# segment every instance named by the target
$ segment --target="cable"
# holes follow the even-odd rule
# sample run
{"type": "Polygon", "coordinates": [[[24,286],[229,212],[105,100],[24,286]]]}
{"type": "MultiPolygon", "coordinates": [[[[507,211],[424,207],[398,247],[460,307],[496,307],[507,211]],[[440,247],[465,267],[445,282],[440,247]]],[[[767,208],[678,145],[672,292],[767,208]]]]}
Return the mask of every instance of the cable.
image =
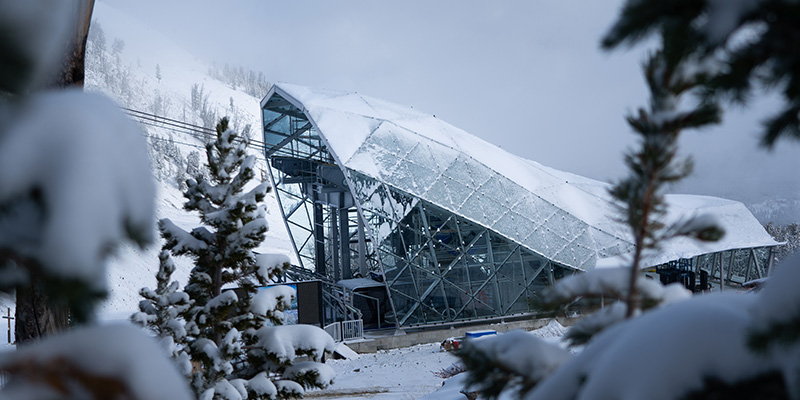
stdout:
{"type": "MultiPolygon", "coordinates": [[[[192,134],[196,137],[199,137],[193,133],[197,133],[203,135],[216,134],[216,130],[196,125],[162,116],[138,110],[122,107],[120,107],[124,110],[132,117],[139,119],[155,122],[174,128],[184,129],[187,133],[192,134]]],[[[263,150],[266,146],[265,142],[255,139],[250,139],[248,144],[263,150]]],[[[198,138],[203,138],[203,136],[198,138]]]]}
{"type": "MultiPolygon", "coordinates": [[[[216,131],[210,129],[165,117],[137,110],[127,108],[123,108],[129,116],[137,120],[144,125],[160,128],[170,129],[179,133],[187,134],[196,138],[203,140],[208,139],[211,133],[216,134],[216,131]]],[[[249,146],[263,154],[265,149],[263,142],[253,140],[248,141],[249,146]]],[[[182,144],[200,148],[202,147],[183,142],[182,144]]],[[[259,160],[266,160],[263,156],[259,160]]],[[[239,139],[240,142],[244,142],[244,139],[239,139]]]]}

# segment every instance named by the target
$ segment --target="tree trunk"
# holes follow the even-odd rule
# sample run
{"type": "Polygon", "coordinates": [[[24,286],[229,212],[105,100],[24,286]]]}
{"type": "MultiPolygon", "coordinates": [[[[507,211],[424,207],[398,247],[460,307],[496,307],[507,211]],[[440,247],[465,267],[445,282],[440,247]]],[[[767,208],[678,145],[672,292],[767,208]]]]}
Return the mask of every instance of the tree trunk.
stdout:
{"type": "MultiPolygon", "coordinates": [[[[28,287],[17,287],[16,304],[16,324],[15,331],[17,343],[23,344],[66,329],[68,325],[68,308],[65,302],[50,298],[45,290],[42,277],[37,275],[36,269],[28,268],[31,278],[28,287]]],[[[53,87],[83,87],[84,81],[85,49],[95,0],[80,0],[75,2],[74,15],[76,20],[75,35],[67,38],[65,58],[53,87]]]]}
{"type": "Polygon", "coordinates": [[[76,22],[74,36],[67,38],[68,42],[67,44],[68,50],[65,55],[60,72],[54,86],[59,87],[78,87],[83,88],[84,82],[85,66],[85,51],[94,4],[94,0],[80,0],[76,2],[74,10],[76,22]]]}
{"type": "Polygon", "coordinates": [[[19,287],[16,292],[15,333],[17,344],[23,344],[65,330],[68,325],[68,309],[64,303],[55,303],[49,297],[40,278],[35,274],[31,274],[30,285],[26,287],[19,287]]]}

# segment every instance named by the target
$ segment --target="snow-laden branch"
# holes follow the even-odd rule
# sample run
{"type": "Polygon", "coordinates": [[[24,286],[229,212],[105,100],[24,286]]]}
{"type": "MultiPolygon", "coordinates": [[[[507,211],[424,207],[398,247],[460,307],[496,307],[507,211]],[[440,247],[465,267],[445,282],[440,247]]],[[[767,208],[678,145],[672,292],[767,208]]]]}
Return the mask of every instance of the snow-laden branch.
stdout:
{"type": "Polygon", "coordinates": [[[83,328],[8,352],[0,353],[0,370],[10,374],[10,381],[0,395],[4,398],[19,398],[25,393],[39,393],[40,398],[82,398],[91,393],[94,398],[123,398],[143,400],[188,400],[192,398],[189,388],[170,360],[164,356],[161,348],[155,340],[145,335],[137,328],[121,325],[83,328]]]}
{"type": "Polygon", "coordinates": [[[16,112],[18,116],[0,138],[0,205],[19,212],[4,214],[0,219],[0,248],[8,248],[39,261],[49,274],[60,278],[81,280],[97,289],[103,290],[106,276],[103,261],[108,252],[124,239],[131,238],[139,244],[149,243],[154,237],[154,189],[145,142],[138,127],[121,112],[113,102],[102,96],[75,91],[64,91],[31,96],[16,112]]]}

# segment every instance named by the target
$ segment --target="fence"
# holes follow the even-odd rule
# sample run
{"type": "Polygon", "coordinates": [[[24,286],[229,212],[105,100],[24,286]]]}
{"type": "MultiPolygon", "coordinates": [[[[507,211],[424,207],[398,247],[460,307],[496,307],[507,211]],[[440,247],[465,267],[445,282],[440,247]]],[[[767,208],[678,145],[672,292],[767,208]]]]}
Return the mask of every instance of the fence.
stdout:
{"type": "Polygon", "coordinates": [[[363,338],[363,320],[359,319],[355,320],[351,320],[339,322],[335,322],[325,326],[324,330],[337,342],[355,339],[363,338]]]}
{"type": "Polygon", "coordinates": [[[342,339],[347,340],[363,338],[363,320],[359,319],[357,320],[353,320],[345,321],[341,322],[342,328],[342,339]]]}

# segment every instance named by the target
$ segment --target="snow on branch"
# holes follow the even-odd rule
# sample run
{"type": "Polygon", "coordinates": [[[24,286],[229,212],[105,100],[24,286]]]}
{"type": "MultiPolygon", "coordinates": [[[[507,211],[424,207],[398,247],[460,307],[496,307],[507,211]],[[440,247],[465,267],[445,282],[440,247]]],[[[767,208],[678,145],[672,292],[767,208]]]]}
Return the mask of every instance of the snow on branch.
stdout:
{"type": "Polygon", "coordinates": [[[304,387],[315,387],[324,388],[332,384],[335,377],[335,373],[331,367],[325,364],[311,361],[298,362],[289,367],[285,370],[283,375],[287,378],[302,384],[308,382],[304,387]]]}
{"type": "Polygon", "coordinates": [[[502,391],[515,390],[524,393],[528,391],[549,375],[561,365],[572,357],[569,352],[546,342],[530,333],[522,331],[511,331],[506,333],[490,337],[468,340],[457,354],[467,368],[469,374],[466,380],[468,388],[480,391],[482,395],[489,399],[496,399],[502,391]]]}
{"type": "MultiPolygon", "coordinates": [[[[621,302],[615,302],[609,306],[584,317],[572,325],[567,332],[564,339],[571,346],[577,346],[585,344],[593,337],[600,332],[609,327],[626,319],[626,305],[621,302]]],[[[642,313],[637,309],[632,316],[637,317],[642,313]]]]}
{"type": "Polygon", "coordinates": [[[49,393],[48,398],[83,398],[88,394],[97,399],[106,398],[122,398],[144,400],[190,400],[192,395],[185,381],[154,339],[146,336],[138,329],[130,326],[118,325],[82,328],[63,335],[53,336],[40,342],[21,347],[17,350],[0,353],[0,371],[10,374],[10,380],[0,393],[0,397],[14,397],[11,393],[49,393]]]}
{"type": "MultiPolygon", "coordinates": [[[[549,304],[563,304],[580,297],[604,297],[612,299],[624,299],[628,290],[629,268],[600,268],[559,280],[544,293],[544,301],[549,304]]],[[[647,279],[641,274],[637,277],[636,284],[637,290],[644,299],[657,303],[664,301],[675,301],[690,297],[691,293],[687,289],[673,288],[668,289],[659,282],[652,279],[647,279]]]]}
{"type": "Polygon", "coordinates": [[[290,265],[290,260],[288,256],[284,254],[256,254],[256,261],[257,269],[256,273],[259,279],[263,282],[271,282],[277,275],[282,274],[286,267],[290,265]]]}
{"type": "Polygon", "coordinates": [[[295,290],[291,287],[286,285],[280,285],[262,289],[253,297],[250,307],[250,311],[257,315],[262,316],[274,321],[276,320],[283,321],[284,317],[281,311],[290,308],[293,300],[296,296],[295,290]]]}
{"type": "Polygon", "coordinates": [[[165,247],[170,249],[177,255],[188,253],[195,253],[200,250],[208,248],[207,244],[201,240],[198,239],[188,232],[179,227],[167,218],[159,220],[159,228],[167,243],[165,247]]]}
{"type": "Polygon", "coordinates": [[[256,346],[263,349],[267,353],[276,357],[279,362],[290,362],[300,355],[308,355],[317,361],[321,359],[325,352],[333,352],[335,348],[335,342],[329,334],[320,328],[310,325],[288,325],[284,326],[266,326],[259,329],[255,332],[257,339],[256,346]]]}
{"type": "Polygon", "coordinates": [[[800,290],[797,289],[797,285],[800,280],[800,254],[796,254],[780,264],[773,275],[769,277],[752,310],[753,326],[748,342],[751,347],[762,352],[771,348],[795,345],[800,341],[800,290]]]}
{"type": "Polygon", "coordinates": [[[671,399],[682,398],[694,391],[703,390],[707,378],[729,383],[760,376],[774,368],[771,361],[756,354],[747,348],[745,341],[751,321],[746,312],[756,297],[732,293],[697,296],[685,301],[644,313],[640,316],[615,325],[598,334],[581,352],[567,362],[525,396],[526,400],[583,399],[671,399]]]}
{"type": "Polygon", "coordinates": [[[154,239],[154,213],[153,200],[155,193],[145,142],[138,127],[123,114],[113,102],[102,96],[75,91],[63,91],[31,96],[17,111],[17,120],[6,130],[0,141],[0,204],[23,213],[7,213],[0,220],[0,248],[6,247],[39,261],[48,273],[61,278],[82,280],[96,289],[103,289],[106,276],[103,261],[108,252],[124,239],[130,238],[142,246],[154,239]]]}

